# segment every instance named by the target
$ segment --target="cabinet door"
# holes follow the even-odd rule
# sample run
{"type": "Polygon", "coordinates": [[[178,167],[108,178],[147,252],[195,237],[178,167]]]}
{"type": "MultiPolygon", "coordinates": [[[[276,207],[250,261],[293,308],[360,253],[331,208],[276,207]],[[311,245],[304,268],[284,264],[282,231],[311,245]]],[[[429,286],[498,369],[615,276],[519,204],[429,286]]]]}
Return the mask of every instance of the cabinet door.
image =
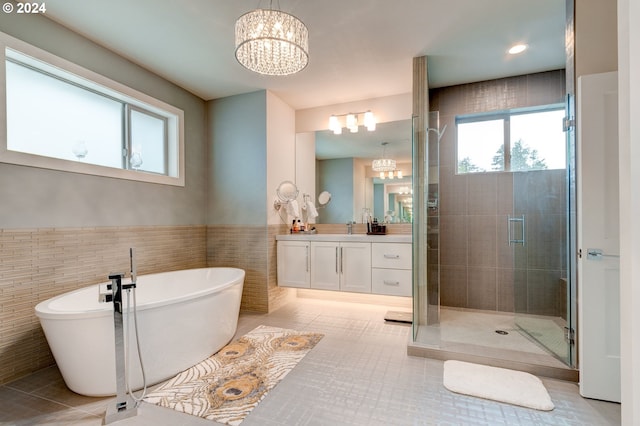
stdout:
{"type": "Polygon", "coordinates": [[[340,260],[339,264],[340,278],[340,290],[344,291],[364,293],[371,293],[371,243],[340,243],[340,260]]]}
{"type": "Polygon", "coordinates": [[[327,290],[340,290],[339,279],[339,244],[335,242],[311,242],[311,288],[327,290]]]}
{"type": "Polygon", "coordinates": [[[278,241],[277,246],[277,278],[279,286],[305,288],[310,288],[310,274],[309,245],[309,241],[278,241]]]}

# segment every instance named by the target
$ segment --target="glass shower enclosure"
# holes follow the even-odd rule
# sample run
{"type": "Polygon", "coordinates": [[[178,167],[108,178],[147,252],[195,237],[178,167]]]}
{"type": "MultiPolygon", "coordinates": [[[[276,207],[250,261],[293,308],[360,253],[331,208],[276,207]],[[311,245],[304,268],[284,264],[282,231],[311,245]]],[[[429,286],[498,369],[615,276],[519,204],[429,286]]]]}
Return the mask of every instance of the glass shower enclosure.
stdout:
{"type": "Polygon", "coordinates": [[[439,129],[439,112],[433,111],[428,113],[426,121],[418,117],[413,117],[412,123],[413,127],[413,180],[414,196],[413,226],[412,230],[414,247],[413,258],[413,340],[418,341],[419,328],[439,324],[440,309],[439,266],[439,186],[438,182],[439,162],[439,147],[438,143],[444,129],[439,129]]]}
{"type": "MultiPolygon", "coordinates": [[[[513,293],[497,297],[513,297],[512,311],[514,328],[568,366],[574,366],[575,360],[573,341],[573,300],[571,280],[572,224],[576,216],[571,213],[570,202],[574,197],[575,178],[573,172],[574,157],[569,136],[567,136],[567,167],[563,169],[523,171],[502,173],[502,187],[510,187],[509,213],[497,218],[496,248],[505,263],[498,268],[497,287],[508,280],[513,284],[502,285],[513,293]]],[[[442,129],[438,112],[430,112],[427,120],[413,119],[413,143],[414,216],[413,227],[414,256],[413,297],[413,342],[439,348],[445,339],[441,326],[441,293],[442,278],[440,260],[446,247],[441,246],[442,233],[440,210],[441,187],[439,173],[440,141],[447,127],[442,129]]],[[[469,286],[475,278],[469,273],[469,286]]]]}

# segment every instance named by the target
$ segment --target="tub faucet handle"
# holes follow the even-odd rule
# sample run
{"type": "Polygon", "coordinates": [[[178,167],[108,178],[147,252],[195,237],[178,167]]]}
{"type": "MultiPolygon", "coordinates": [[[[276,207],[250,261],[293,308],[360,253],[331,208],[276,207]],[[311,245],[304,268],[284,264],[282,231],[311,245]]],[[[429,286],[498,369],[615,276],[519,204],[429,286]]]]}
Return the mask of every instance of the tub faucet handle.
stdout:
{"type": "Polygon", "coordinates": [[[353,224],[355,224],[355,221],[350,221],[346,223],[347,227],[347,232],[348,234],[352,234],[353,224]]]}

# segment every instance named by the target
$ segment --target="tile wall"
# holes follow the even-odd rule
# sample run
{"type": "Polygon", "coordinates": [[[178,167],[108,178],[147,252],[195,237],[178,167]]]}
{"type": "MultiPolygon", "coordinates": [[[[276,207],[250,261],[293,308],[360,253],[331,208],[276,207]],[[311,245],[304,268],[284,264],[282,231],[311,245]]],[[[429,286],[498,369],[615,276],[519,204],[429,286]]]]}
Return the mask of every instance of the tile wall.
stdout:
{"type": "Polygon", "coordinates": [[[139,275],[164,271],[202,267],[206,267],[206,226],[152,226],[147,227],[121,227],[22,229],[0,229],[0,360],[0,383],[7,382],[53,364],[53,359],[34,311],[36,304],[59,294],[89,285],[108,281],[108,273],[129,271],[129,247],[135,247],[139,275]]]}
{"type": "Polygon", "coordinates": [[[207,266],[231,266],[241,268],[246,272],[241,310],[265,313],[271,312],[284,304],[289,296],[293,294],[288,289],[277,287],[276,270],[276,235],[287,233],[289,229],[284,225],[254,226],[228,225],[215,225],[207,227],[207,266]]]}
{"type": "Polygon", "coordinates": [[[431,110],[440,112],[440,127],[448,126],[440,142],[439,204],[440,258],[440,300],[442,305],[448,306],[513,312],[514,310],[555,315],[559,315],[557,297],[561,287],[560,276],[566,276],[561,263],[564,253],[557,243],[552,243],[559,232],[563,236],[563,211],[564,195],[548,189],[562,186],[565,170],[529,173],[526,184],[515,179],[516,191],[526,194],[524,200],[531,200],[543,190],[555,197],[544,196],[546,207],[540,211],[540,204],[532,203],[530,213],[539,212],[527,222],[528,239],[527,250],[523,252],[508,245],[507,220],[521,206],[513,205],[514,173],[497,172],[457,175],[455,160],[455,116],[459,115],[564,102],[564,69],[529,75],[435,89],[430,90],[431,110]]]}
{"type": "MultiPolygon", "coordinates": [[[[135,247],[139,274],[203,267],[227,266],[243,268],[246,272],[241,310],[265,313],[274,311],[296,295],[290,289],[277,287],[276,235],[288,233],[287,225],[258,226],[254,227],[221,225],[217,226],[165,226],[25,229],[0,229],[0,360],[0,384],[52,365],[54,361],[34,310],[36,304],[57,295],[89,285],[106,281],[109,273],[129,270],[129,247],[135,247]]],[[[342,227],[335,225],[324,225],[322,232],[342,232],[342,227]]],[[[411,233],[411,226],[397,225],[391,232],[411,233]]],[[[355,232],[366,231],[362,225],[353,227],[355,232]]]]}

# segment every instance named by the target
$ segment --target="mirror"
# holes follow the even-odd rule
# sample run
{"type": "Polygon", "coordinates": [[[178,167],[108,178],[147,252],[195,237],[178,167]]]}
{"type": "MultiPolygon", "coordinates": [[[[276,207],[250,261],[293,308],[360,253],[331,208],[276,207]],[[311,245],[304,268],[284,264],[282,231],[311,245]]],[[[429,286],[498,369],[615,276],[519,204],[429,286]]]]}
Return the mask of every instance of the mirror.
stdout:
{"type": "Polygon", "coordinates": [[[412,119],[391,122],[378,123],[374,132],[361,128],[356,134],[345,131],[338,136],[327,130],[313,132],[315,143],[315,193],[326,191],[331,192],[331,203],[324,208],[316,219],[316,223],[345,223],[351,221],[361,224],[374,217],[380,222],[395,223],[409,223],[412,218],[411,194],[412,190],[412,119]],[[372,161],[383,157],[395,160],[396,168],[391,179],[387,171],[383,180],[379,173],[372,169],[372,161]],[[402,178],[398,178],[398,171],[402,173],[402,178]]]}
{"type": "Polygon", "coordinates": [[[331,194],[327,191],[323,191],[319,194],[318,198],[318,202],[320,207],[325,207],[331,200],[331,194]]]}
{"type": "Polygon", "coordinates": [[[279,200],[284,203],[291,201],[296,200],[299,192],[297,186],[293,182],[289,181],[282,181],[276,190],[277,195],[279,200]]]}

